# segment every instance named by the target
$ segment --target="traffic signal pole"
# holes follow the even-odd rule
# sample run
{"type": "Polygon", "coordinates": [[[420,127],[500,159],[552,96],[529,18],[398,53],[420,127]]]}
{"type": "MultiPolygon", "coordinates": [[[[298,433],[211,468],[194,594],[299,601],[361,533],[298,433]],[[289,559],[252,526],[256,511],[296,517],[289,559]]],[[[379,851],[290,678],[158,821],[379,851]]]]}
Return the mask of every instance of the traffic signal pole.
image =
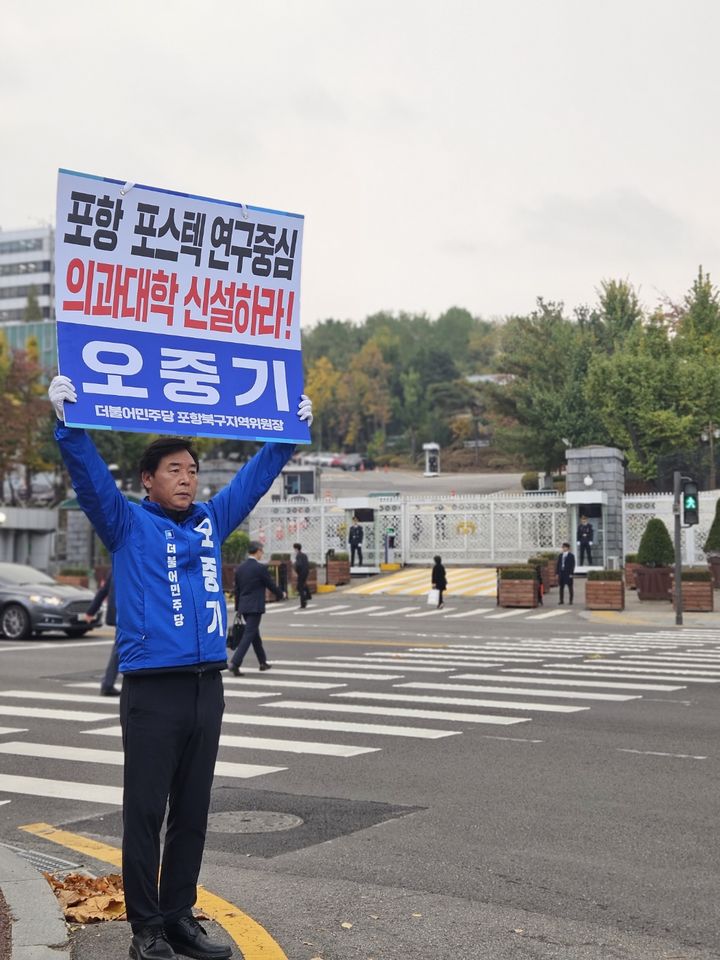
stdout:
{"type": "Polygon", "coordinates": [[[681,539],[681,507],[682,477],[680,471],[675,471],[673,476],[674,490],[673,506],[674,520],[675,579],[674,589],[676,614],[675,619],[676,625],[683,625],[682,584],[682,562],[681,539]]]}

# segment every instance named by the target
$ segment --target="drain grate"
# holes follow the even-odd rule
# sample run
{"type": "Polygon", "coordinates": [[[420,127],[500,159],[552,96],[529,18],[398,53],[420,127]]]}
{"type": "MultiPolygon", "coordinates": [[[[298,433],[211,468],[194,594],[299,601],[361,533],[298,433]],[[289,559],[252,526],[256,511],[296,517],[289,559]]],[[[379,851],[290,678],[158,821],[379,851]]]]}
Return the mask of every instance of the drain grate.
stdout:
{"type": "Polygon", "coordinates": [[[82,864],[70,862],[60,858],[53,857],[41,852],[19,847],[9,844],[3,843],[2,846],[11,851],[35,866],[38,870],[53,873],[64,873],[76,871],[82,867],[82,864]]]}

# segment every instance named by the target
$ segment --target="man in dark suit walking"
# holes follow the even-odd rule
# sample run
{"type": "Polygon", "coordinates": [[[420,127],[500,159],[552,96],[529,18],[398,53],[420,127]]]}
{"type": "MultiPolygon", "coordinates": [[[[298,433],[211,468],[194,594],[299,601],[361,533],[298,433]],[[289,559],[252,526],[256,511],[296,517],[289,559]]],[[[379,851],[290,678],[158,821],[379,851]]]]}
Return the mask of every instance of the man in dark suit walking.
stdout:
{"type": "Polygon", "coordinates": [[[575,557],[570,550],[570,544],[566,542],[562,544],[562,550],[557,559],[556,568],[559,584],[559,603],[564,604],[564,590],[567,585],[569,594],[569,603],[573,605],[574,593],[574,582],[575,557]]]}
{"type": "Polygon", "coordinates": [[[259,631],[262,615],[265,611],[265,594],[268,589],[280,600],[285,599],[286,595],[275,583],[265,565],[261,563],[263,552],[263,545],[256,541],[251,541],[248,547],[248,557],[237,569],[235,575],[235,610],[244,617],[245,627],[242,640],[234,652],[229,665],[230,672],[235,676],[242,676],[240,669],[244,656],[252,644],[259,663],[259,670],[264,671],[270,669],[259,631]]]}
{"type": "Polygon", "coordinates": [[[309,561],[307,555],[302,552],[302,545],[299,543],[294,543],[292,548],[296,551],[293,565],[297,578],[297,589],[300,601],[300,607],[304,609],[311,598],[310,591],[307,586],[307,581],[309,573],[309,561]]]}
{"type": "MultiPolygon", "coordinates": [[[[111,571],[105,581],[96,593],[85,615],[86,622],[93,622],[104,601],[107,600],[105,623],[110,626],[116,627],[116,606],[114,585],[111,571]]],[[[120,691],[115,685],[119,670],[119,655],[116,642],[114,643],[111,651],[103,678],[101,682],[100,694],[104,696],[120,696],[120,691]]]]}

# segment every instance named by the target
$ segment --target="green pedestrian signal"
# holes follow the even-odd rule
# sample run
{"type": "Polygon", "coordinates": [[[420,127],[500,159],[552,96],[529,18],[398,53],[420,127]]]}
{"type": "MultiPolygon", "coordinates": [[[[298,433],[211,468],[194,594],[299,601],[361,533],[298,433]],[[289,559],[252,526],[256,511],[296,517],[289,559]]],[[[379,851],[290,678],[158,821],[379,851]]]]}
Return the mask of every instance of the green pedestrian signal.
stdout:
{"type": "Polygon", "coordinates": [[[683,511],[683,523],[686,527],[699,524],[699,496],[698,485],[693,481],[685,481],[683,484],[682,501],[683,511]]]}

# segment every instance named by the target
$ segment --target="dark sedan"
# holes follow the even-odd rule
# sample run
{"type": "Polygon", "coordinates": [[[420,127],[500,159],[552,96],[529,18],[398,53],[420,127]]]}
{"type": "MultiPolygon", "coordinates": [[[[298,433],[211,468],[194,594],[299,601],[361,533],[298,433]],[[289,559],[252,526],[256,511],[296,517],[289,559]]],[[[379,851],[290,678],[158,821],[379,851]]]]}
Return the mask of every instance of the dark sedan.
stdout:
{"type": "Polygon", "coordinates": [[[28,565],[9,563],[0,563],[0,634],[11,640],[26,639],[32,635],[50,631],[62,631],[67,637],[79,637],[102,622],[99,613],[91,622],[87,622],[84,616],[94,595],[90,590],[58,583],[46,574],[28,565]]]}

